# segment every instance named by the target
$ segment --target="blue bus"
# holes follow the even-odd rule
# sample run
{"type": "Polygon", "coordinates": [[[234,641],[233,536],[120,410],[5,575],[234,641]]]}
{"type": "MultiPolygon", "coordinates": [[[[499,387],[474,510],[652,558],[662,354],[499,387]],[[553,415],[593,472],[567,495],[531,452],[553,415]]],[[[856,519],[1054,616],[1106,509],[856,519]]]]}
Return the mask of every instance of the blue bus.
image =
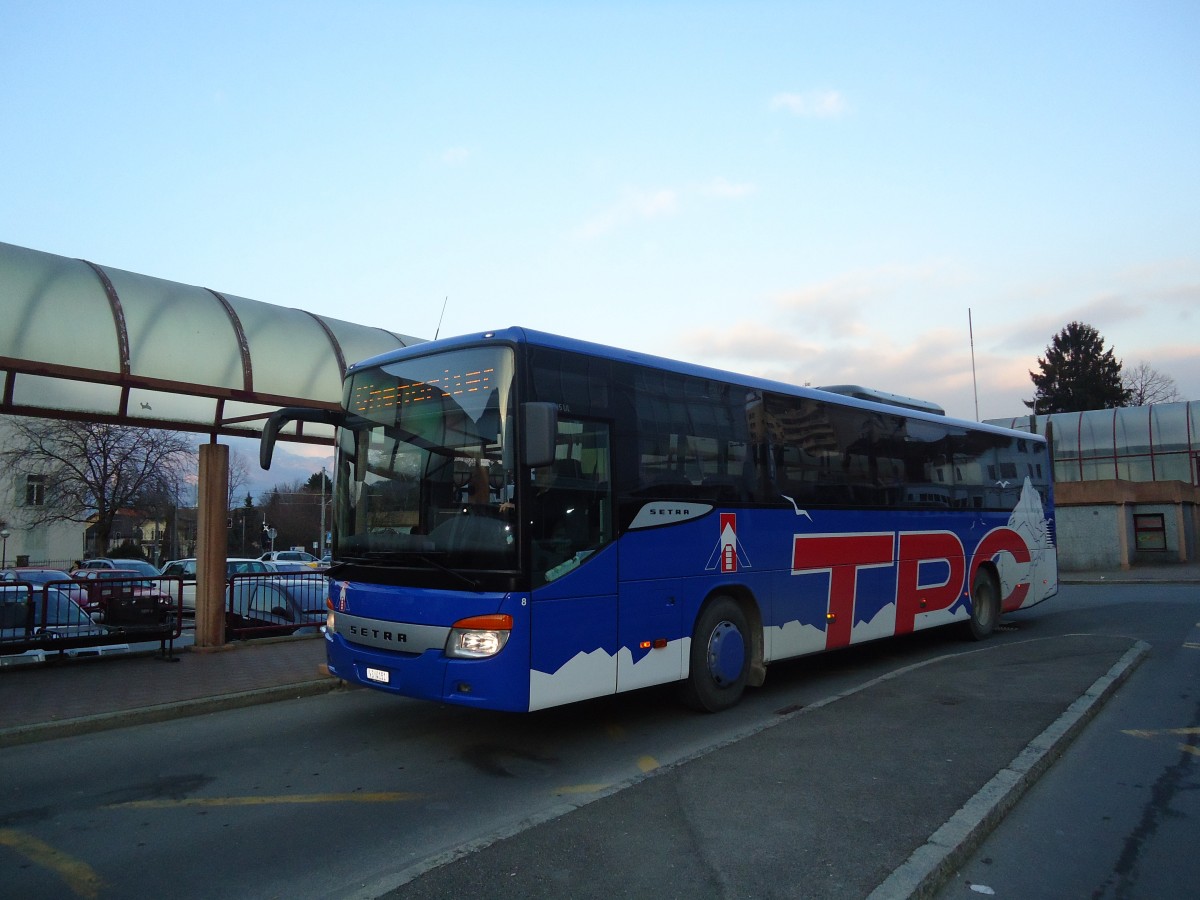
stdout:
{"type": "Polygon", "coordinates": [[[929,404],[869,400],[870,392],[802,388],[523,329],[511,328],[415,345],[355,364],[347,370],[341,413],[289,407],[273,413],[264,426],[261,463],[267,468],[280,430],[297,421],[337,425],[329,611],[324,637],[331,674],[350,682],[405,696],[491,709],[526,711],[677,681],[686,703],[713,712],[735,705],[746,687],[761,685],[771,662],[952,623],[977,640],[988,636],[1003,613],[1036,604],[1058,591],[1050,459],[1044,437],[947,418],[929,404]]]}

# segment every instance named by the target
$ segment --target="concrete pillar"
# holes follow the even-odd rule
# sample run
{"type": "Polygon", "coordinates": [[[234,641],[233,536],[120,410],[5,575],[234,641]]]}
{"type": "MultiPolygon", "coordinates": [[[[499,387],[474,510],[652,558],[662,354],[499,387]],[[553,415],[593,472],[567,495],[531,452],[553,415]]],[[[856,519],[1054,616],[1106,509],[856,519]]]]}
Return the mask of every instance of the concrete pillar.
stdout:
{"type": "Polygon", "coordinates": [[[195,631],[196,647],[218,647],[224,644],[225,629],[224,617],[226,578],[227,516],[227,501],[229,458],[228,446],[212,443],[199,447],[199,475],[197,541],[197,570],[195,631]]]}
{"type": "Polygon", "coordinates": [[[1130,534],[1132,530],[1133,518],[1132,507],[1121,501],[1116,507],[1119,546],[1118,550],[1119,554],[1120,568],[1124,570],[1132,569],[1132,562],[1130,534]]]}

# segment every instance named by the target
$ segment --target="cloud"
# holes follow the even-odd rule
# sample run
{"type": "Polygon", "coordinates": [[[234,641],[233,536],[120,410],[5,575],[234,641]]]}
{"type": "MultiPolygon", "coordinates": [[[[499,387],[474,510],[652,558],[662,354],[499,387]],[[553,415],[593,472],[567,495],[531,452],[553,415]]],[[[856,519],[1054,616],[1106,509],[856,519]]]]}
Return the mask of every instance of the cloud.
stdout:
{"type": "Polygon", "coordinates": [[[876,294],[868,280],[859,275],[847,275],[825,280],[787,292],[776,299],[774,306],[793,322],[801,323],[819,333],[843,336],[865,333],[866,327],[861,320],[863,307],[876,294]]]}
{"type": "MultiPolygon", "coordinates": [[[[758,318],[734,320],[722,328],[686,332],[686,358],[717,359],[719,366],[793,384],[856,384],[933,401],[960,418],[975,417],[971,348],[965,304],[951,320],[946,315],[961,302],[960,294],[974,290],[971,274],[952,260],[931,260],[913,264],[887,265],[847,272],[782,293],[766,303],[740,305],[743,315],[756,306],[762,311],[758,318]]],[[[980,414],[987,416],[1020,415],[1020,397],[1029,395],[1028,354],[987,352],[976,329],[976,369],[980,386],[980,414]]]]}
{"type": "Polygon", "coordinates": [[[1200,306],[1200,270],[1195,263],[1180,263],[1169,260],[1144,265],[1123,271],[1094,273],[1084,278],[1051,280],[1021,284],[1007,296],[998,298],[998,304],[1006,308],[1039,310],[997,330],[997,343],[1009,350],[1032,350],[1035,356],[1041,354],[1055,336],[1071,321],[1079,321],[1097,328],[1108,343],[1117,347],[1119,357],[1126,354],[1124,348],[1159,343],[1164,334],[1175,334],[1195,326],[1196,311],[1200,306]]]}
{"type": "Polygon", "coordinates": [[[734,183],[718,176],[705,184],[698,186],[697,191],[701,195],[720,198],[738,199],[753,194],[757,187],[751,183],[734,183]]]}
{"type": "Polygon", "coordinates": [[[775,306],[790,320],[822,333],[841,337],[864,335],[872,331],[872,319],[895,321],[895,310],[928,301],[948,288],[960,287],[967,278],[958,267],[950,262],[936,260],[917,264],[882,266],[845,273],[786,292],[776,299],[775,306]]]}
{"type": "Polygon", "coordinates": [[[783,110],[795,116],[810,118],[837,118],[849,113],[849,107],[845,97],[840,91],[829,89],[820,89],[797,93],[779,93],[772,97],[769,105],[772,110],[783,110]]]}
{"type": "MultiPolygon", "coordinates": [[[[876,332],[866,337],[841,335],[816,343],[772,322],[741,320],[721,329],[696,329],[682,335],[685,359],[703,359],[718,367],[796,385],[856,384],[932,401],[959,417],[974,418],[974,390],[969,346],[965,336],[948,327],[934,328],[898,342],[876,332]]],[[[1026,372],[1018,371],[1022,384],[1009,377],[989,408],[997,416],[1020,413],[1018,393],[1029,382],[1026,372]]],[[[1008,360],[988,357],[979,367],[980,382],[1003,369],[1008,360]]]]}
{"type": "Polygon", "coordinates": [[[744,362],[753,361],[760,366],[764,364],[785,365],[799,359],[808,360],[821,356],[822,350],[818,345],[799,340],[775,327],[770,327],[756,321],[743,320],[727,327],[694,329],[684,333],[682,340],[688,359],[725,360],[744,362]]]}
{"type": "Polygon", "coordinates": [[[470,152],[466,147],[456,146],[445,149],[441,155],[441,161],[448,165],[461,165],[466,163],[470,156],[470,152]]]}
{"type": "Polygon", "coordinates": [[[678,206],[678,194],[675,190],[666,188],[648,190],[636,189],[626,189],[615,203],[585,222],[576,232],[579,237],[586,239],[599,237],[633,221],[650,219],[674,214],[678,206]]]}
{"type": "Polygon", "coordinates": [[[324,466],[329,476],[333,476],[334,449],[330,445],[282,441],[275,446],[271,470],[261,470],[259,463],[259,443],[257,439],[230,437],[221,439],[230,446],[231,465],[239,459],[244,471],[245,480],[238,492],[239,501],[248,492],[256,497],[278,485],[289,484],[306,481],[324,466]]]}
{"type": "Polygon", "coordinates": [[[698,197],[721,200],[738,200],[751,194],[757,189],[752,183],[734,182],[722,177],[715,177],[708,181],[683,187],[663,187],[651,189],[625,188],[617,201],[583,223],[574,233],[581,239],[592,239],[602,236],[634,222],[665,218],[676,215],[687,201],[698,197]]]}
{"type": "Polygon", "coordinates": [[[1099,283],[1025,283],[1017,291],[986,297],[986,287],[954,262],[933,261],[919,264],[884,266],[848,272],[800,286],[766,301],[738,303],[734,318],[723,325],[689,331],[681,336],[683,358],[705,360],[721,368],[795,384],[858,384],[937,402],[953,416],[972,420],[977,411],[984,420],[1023,416],[1034,389],[1029,374],[1054,335],[1073,319],[1093,324],[1129,366],[1143,360],[1175,381],[1183,398],[1200,400],[1200,357],[1189,338],[1200,301],[1195,271],[1164,273],[1160,279],[1113,272],[1099,283]],[[974,348],[967,329],[967,304],[973,305],[974,348]]]}

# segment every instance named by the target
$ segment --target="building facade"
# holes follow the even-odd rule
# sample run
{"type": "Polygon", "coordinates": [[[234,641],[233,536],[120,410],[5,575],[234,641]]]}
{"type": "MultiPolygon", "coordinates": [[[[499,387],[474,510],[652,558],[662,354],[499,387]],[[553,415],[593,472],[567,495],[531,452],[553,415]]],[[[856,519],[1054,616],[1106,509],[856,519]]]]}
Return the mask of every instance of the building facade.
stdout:
{"type": "Polygon", "coordinates": [[[1047,435],[1053,446],[1056,514],[1060,565],[1065,571],[1110,568],[1128,568],[1139,563],[1194,562],[1197,558],[1197,536],[1200,531],[1200,401],[1188,401],[1145,406],[990,420],[994,424],[1047,435]]]}

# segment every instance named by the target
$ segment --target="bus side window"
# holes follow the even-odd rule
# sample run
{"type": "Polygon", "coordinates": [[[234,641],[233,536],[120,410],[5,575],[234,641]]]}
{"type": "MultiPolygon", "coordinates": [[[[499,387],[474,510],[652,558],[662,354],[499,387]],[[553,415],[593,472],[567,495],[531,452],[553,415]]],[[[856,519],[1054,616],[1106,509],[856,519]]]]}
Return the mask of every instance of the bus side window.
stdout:
{"type": "Polygon", "coordinates": [[[612,539],[610,456],[607,424],[560,419],[560,453],[564,454],[554,464],[534,470],[529,521],[532,522],[535,575],[549,581],[562,576],[581,563],[594,551],[612,539]]]}

